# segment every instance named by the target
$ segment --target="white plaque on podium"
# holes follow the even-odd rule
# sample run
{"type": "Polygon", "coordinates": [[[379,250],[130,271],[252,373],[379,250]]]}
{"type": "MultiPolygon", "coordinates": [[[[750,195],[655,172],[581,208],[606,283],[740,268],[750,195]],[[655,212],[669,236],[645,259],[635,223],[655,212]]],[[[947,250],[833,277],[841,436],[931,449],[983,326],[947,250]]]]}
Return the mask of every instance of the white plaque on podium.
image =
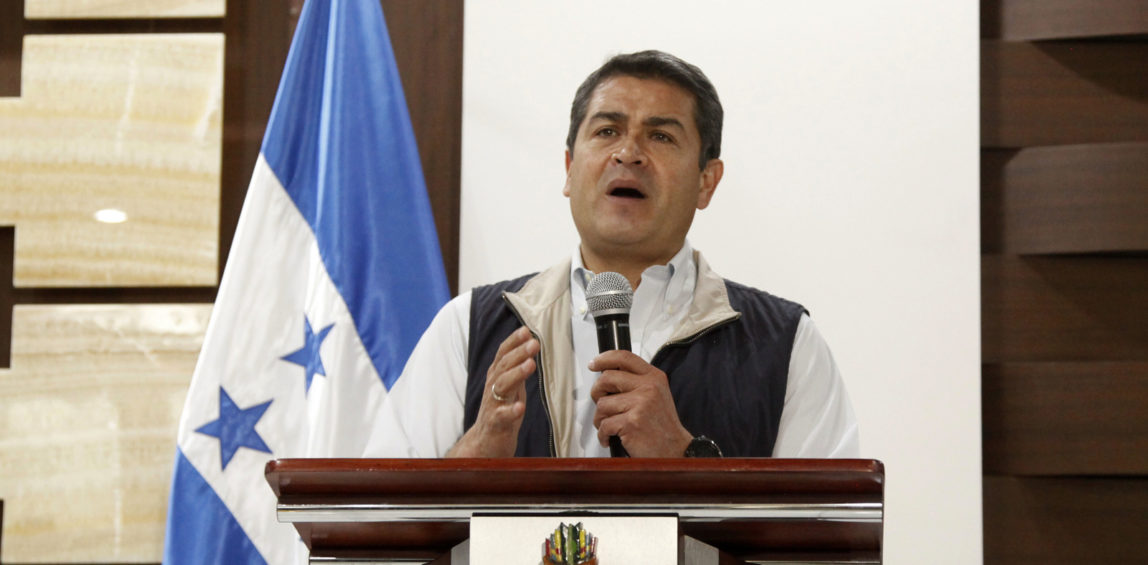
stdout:
{"type": "MultiPolygon", "coordinates": [[[[544,559],[547,540],[563,537],[554,533],[561,528],[581,524],[582,540],[568,540],[576,544],[588,545],[592,537],[595,562],[590,560],[589,565],[625,565],[639,563],[646,565],[678,565],[678,518],[674,516],[630,516],[564,515],[507,516],[503,515],[484,516],[476,515],[470,520],[469,565],[556,565],[544,559]]],[[[566,563],[563,559],[562,565],[582,565],[587,562],[566,563]]]]}

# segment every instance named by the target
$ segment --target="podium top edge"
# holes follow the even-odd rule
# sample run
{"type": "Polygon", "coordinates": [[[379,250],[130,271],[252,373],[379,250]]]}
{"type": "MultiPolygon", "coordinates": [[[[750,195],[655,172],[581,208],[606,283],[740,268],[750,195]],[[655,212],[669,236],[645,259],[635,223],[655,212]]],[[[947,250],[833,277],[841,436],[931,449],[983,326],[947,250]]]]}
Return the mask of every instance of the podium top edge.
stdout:
{"type": "Polygon", "coordinates": [[[884,496],[884,466],[880,461],[861,459],[753,459],[731,458],[705,459],[505,458],[501,459],[281,459],[268,462],[265,468],[266,479],[278,496],[308,496],[355,493],[360,496],[395,494],[412,495],[424,489],[441,494],[455,490],[468,491],[481,484],[487,493],[520,492],[523,485],[538,485],[540,489],[574,490],[589,493],[601,490],[634,492],[683,485],[714,485],[708,488],[798,493],[819,493],[846,492],[856,495],[864,493],[884,496]]]}
{"type": "Polygon", "coordinates": [[[763,458],[430,458],[424,459],[404,458],[285,458],[268,461],[265,470],[267,474],[284,471],[361,472],[383,471],[394,472],[446,471],[509,472],[564,471],[585,472],[614,471],[652,471],[667,472],[700,471],[743,472],[802,472],[849,471],[884,474],[884,466],[881,461],[872,459],[785,459],[763,458]]]}

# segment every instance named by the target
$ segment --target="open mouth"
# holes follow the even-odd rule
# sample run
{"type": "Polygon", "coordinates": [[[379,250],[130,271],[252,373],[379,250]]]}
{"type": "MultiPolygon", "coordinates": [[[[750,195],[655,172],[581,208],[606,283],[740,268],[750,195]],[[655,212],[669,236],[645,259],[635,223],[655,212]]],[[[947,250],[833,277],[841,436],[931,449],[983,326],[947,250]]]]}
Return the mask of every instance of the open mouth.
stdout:
{"type": "Polygon", "coordinates": [[[608,195],[623,198],[629,198],[644,199],[645,195],[637,189],[628,187],[617,187],[610,191],[608,195]]]}

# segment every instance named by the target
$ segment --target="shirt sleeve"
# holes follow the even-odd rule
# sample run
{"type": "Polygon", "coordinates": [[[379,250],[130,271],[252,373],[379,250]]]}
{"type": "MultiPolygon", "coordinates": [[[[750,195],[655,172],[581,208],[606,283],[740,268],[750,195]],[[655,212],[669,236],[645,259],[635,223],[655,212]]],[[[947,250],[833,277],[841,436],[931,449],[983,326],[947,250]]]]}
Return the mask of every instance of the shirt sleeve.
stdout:
{"type": "Polygon", "coordinates": [[[463,434],[471,295],[469,291],[453,299],[439,311],[414,348],[400,376],[387,394],[364,449],[363,457],[410,458],[442,458],[463,434]]]}
{"type": "Polygon", "coordinates": [[[808,315],[803,315],[799,323],[791,356],[785,401],[773,452],[774,458],[854,458],[859,456],[859,433],[856,417],[842,379],[828,346],[808,315]]]}

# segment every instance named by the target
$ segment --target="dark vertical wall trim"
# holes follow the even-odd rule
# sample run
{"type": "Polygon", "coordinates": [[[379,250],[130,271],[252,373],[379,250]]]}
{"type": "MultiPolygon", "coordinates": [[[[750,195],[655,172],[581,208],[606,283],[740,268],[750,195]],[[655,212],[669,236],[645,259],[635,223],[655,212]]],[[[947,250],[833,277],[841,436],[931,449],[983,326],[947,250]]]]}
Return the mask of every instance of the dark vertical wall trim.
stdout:
{"type": "Polygon", "coordinates": [[[289,0],[275,0],[271,4],[265,0],[228,0],[224,24],[225,40],[225,64],[221,188],[220,208],[219,273],[223,272],[253,168],[258,156],[263,135],[290,44],[292,28],[289,18],[289,0]]]}
{"type": "Polygon", "coordinates": [[[11,226],[0,226],[0,369],[10,369],[12,326],[12,321],[14,301],[12,281],[14,266],[15,229],[11,226]]]}
{"type": "Polygon", "coordinates": [[[23,36],[25,32],[23,15],[24,9],[23,0],[2,0],[0,4],[0,97],[16,97],[20,95],[20,86],[22,47],[23,36]]]}

